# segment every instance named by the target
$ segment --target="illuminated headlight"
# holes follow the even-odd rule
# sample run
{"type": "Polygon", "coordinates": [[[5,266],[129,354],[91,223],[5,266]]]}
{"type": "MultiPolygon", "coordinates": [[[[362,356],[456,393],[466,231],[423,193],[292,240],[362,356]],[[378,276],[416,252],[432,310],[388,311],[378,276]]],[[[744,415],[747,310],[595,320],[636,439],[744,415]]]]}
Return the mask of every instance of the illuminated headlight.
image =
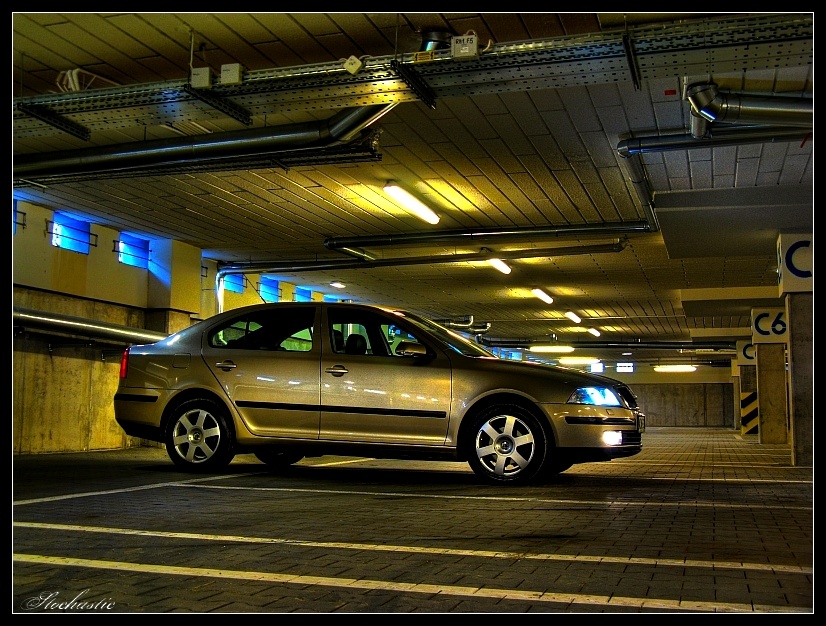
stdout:
{"type": "Polygon", "coordinates": [[[622,406],[621,402],[613,390],[607,387],[595,386],[593,387],[582,387],[575,390],[567,400],[567,404],[580,404],[602,406],[622,406]]]}
{"type": "Polygon", "coordinates": [[[622,435],[621,431],[606,431],[602,433],[602,439],[604,444],[608,446],[616,446],[622,444],[622,435]]]}

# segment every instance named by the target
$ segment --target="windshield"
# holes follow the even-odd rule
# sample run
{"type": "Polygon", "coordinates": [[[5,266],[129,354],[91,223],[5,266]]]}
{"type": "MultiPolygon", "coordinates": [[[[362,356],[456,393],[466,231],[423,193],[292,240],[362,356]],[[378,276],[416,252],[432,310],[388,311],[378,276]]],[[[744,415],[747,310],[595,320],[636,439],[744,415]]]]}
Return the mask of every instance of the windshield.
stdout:
{"type": "Polygon", "coordinates": [[[433,321],[408,312],[396,310],[394,313],[416,325],[423,328],[432,336],[439,340],[446,347],[460,354],[471,357],[496,357],[492,353],[461,335],[433,321]]]}

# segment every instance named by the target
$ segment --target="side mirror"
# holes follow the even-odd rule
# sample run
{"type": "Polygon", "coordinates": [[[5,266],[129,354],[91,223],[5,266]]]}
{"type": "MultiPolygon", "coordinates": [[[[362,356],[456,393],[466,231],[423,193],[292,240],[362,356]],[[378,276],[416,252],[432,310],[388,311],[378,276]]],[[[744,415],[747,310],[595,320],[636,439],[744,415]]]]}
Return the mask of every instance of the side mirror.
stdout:
{"type": "Polygon", "coordinates": [[[397,346],[395,352],[397,355],[404,356],[411,356],[416,357],[427,356],[427,350],[426,346],[415,342],[401,341],[397,346]]]}

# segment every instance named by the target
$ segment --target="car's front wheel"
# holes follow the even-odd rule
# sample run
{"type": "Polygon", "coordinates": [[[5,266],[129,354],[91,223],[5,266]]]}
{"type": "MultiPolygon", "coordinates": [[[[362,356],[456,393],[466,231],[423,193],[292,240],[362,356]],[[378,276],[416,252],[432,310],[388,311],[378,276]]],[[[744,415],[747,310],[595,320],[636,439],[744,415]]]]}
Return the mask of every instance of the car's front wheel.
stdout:
{"type": "Polygon", "coordinates": [[[230,463],[234,457],[234,446],[226,410],[216,402],[206,399],[194,399],[183,403],[176,410],[169,421],[165,437],[165,444],[168,455],[174,464],[188,470],[209,470],[224,467],[230,463]]]}
{"type": "Polygon", "coordinates": [[[499,484],[524,484],[535,478],[542,468],[546,458],[549,439],[540,421],[529,411],[517,405],[495,405],[484,410],[474,418],[466,444],[470,448],[466,452],[469,465],[476,474],[488,482],[499,484]]]}

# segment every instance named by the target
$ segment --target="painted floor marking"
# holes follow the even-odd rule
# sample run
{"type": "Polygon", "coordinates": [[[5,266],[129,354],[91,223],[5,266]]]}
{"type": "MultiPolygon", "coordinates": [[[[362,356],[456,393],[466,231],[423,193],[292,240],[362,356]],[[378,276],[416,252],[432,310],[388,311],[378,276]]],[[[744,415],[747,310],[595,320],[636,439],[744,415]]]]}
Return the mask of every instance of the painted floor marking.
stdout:
{"type": "MultiPolygon", "coordinates": [[[[125,493],[156,488],[181,487],[244,491],[329,494],[336,495],[354,495],[384,497],[491,501],[498,502],[516,502],[587,506],[613,507],[617,506],[638,507],[683,507],[729,509],[792,510],[811,511],[813,506],[730,504],[715,502],[699,502],[693,501],[677,502],[637,501],[574,500],[534,497],[460,495],[450,494],[421,494],[406,492],[392,492],[276,487],[250,487],[204,484],[208,482],[232,479],[238,475],[233,475],[206,477],[184,481],[157,483],[156,484],[94,492],[87,492],[14,501],[13,505],[18,506],[87,497],[125,493]]],[[[244,474],[245,478],[256,474],[244,474]]]]}
{"type": "Polygon", "coordinates": [[[276,573],[129,563],[114,561],[45,556],[32,554],[14,554],[13,559],[17,562],[169,575],[191,576],[317,586],[439,595],[550,603],[597,605],[612,607],[629,607],[654,610],[683,610],[713,612],[785,613],[794,612],[812,613],[811,607],[770,606],[735,603],[686,601],[601,595],[561,593],[475,587],[394,582],[366,579],[340,578],[282,574],[276,573]]]}
{"type": "Polygon", "coordinates": [[[31,522],[14,522],[14,527],[49,530],[83,532],[210,541],[261,544],[286,544],[307,547],[337,549],[440,555],[554,561],[562,561],[659,566],[692,567],[714,569],[732,569],[748,571],[766,571],[775,573],[812,574],[813,569],[795,565],[678,559],[574,555],[458,549],[422,546],[413,546],[343,542],[322,542],[277,538],[158,531],[31,522]]]}
{"type": "Polygon", "coordinates": [[[595,507],[615,507],[619,506],[636,507],[682,507],[726,509],[793,510],[811,511],[814,507],[806,506],[733,504],[714,502],[698,502],[694,501],[674,502],[615,500],[577,500],[534,497],[480,496],[473,496],[438,494],[420,494],[405,492],[386,492],[347,490],[324,490],[304,488],[269,487],[249,487],[220,485],[198,484],[188,482],[179,486],[192,488],[248,491],[261,491],[347,495],[356,495],[382,497],[488,501],[499,502],[517,502],[584,506],[595,507]]]}

